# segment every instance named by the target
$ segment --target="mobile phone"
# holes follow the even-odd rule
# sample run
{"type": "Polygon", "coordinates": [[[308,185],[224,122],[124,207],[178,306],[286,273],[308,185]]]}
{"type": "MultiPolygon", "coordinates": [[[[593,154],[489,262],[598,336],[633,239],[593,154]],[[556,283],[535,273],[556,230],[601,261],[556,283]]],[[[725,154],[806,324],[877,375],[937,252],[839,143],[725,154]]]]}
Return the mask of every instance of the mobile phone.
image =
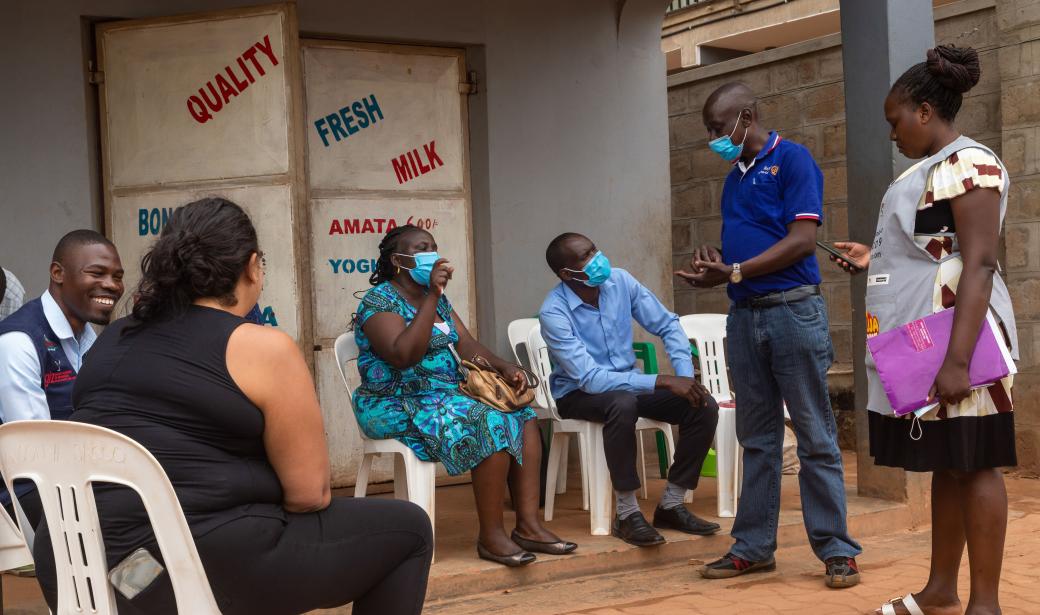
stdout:
{"type": "Polygon", "coordinates": [[[837,258],[848,264],[854,271],[862,271],[863,268],[853,261],[845,254],[837,250],[833,247],[820,241],[816,241],[817,246],[837,258]]]}
{"type": "Polygon", "coordinates": [[[131,600],[154,582],[156,578],[162,574],[164,568],[145,548],[138,548],[109,571],[109,581],[126,599],[131,600]]]}

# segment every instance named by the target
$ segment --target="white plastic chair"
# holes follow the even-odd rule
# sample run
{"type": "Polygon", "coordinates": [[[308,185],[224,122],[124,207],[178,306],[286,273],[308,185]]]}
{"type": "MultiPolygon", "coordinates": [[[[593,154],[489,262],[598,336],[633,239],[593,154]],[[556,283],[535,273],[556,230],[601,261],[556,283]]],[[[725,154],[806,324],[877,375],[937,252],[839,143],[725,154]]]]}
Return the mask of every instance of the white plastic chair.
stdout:
{"type": "Polygon", "coordinates": [[[126,436],[101,427],[67,421],[27,420],[0,425],[0,470],[10,491],[16,479],[29,479],[37,484],[51,539],[58,582],[58,615],[93,613],[108,615],[117,613],[113,588],[108,581],[108,569],[92,483],[110,483],[129,487],[139,495],[145,507],[174,590],[178,612],[204,615],[220,613],[175,492],[160,464],[145,448],[126,436]]]}
{"type": "MultiPolygon", "coordinates": [[[[431,521],[431,525],[435,525],[435,514],[436,462],[421,461],[410,448],[396,439],[370,439],[359,426],[358,431],[363,441],[363,458],[359,469],[354,492],[355,497],[365,497],[372,463],[375,457],[382,454],[389,454],[394,456],[394,493],[396,499],[411,501],[425,510],[431,521]]],[[[348,402],[353,410],[352,398],[354,389],[347,376],[346,363],[356,363],[360,352],[352,332],[346,332],[337,338],[334,348],[337,365],[346,389],[348,402]]]]}
{"type": "Polygon", "coordinates": [[[698,350],[700,381],[719,403],[719,419],[715,439],[718,493],[717,513],[719,517],[735,517],[742,479],[742,448],[737,440],[735,424],[735,407],[730,387],[725,354],[726,314],[695,314],[680,316],[680,325],[688,339],[694,341],[698,350]]]}
{"type": "MultiPolygon", "coordinates": [[[[549,376],[552,371],[547,345],[541,335],[540,326],[536,324],[529,333],[527,347],[533,370],[541,381],[535,395],[537,401],[547,407],[554,421],[553,437],[550,445],[546,485],[545,510],[545,521],[551,521],[553,517],[555,496],[558,491],[549,487],[557,484],[561,453],[569,446],[569,436],[577,434],[583,474],[583,482],[587,483],[585,508],[590,510],[590,525],[592,535],[609,535],[611,530],[611,514],[613,502],[613,491],[605,456],[603,441],[603,424],[573,419],[566,419],[560,416],[549,388],[549,376]]],[[[664,433],[669,467],[673,461],[675,448],[670,424],[641,417],[636,424],[637,437],[643,430],[658,431],[664,433]]]]}
{"type": "MultiPolygon", "coordinates": [[[[515,360],[520,364],[526,364],[532,371],[536,371],[530,354],[527,347],[529,334],[532,329],[539,326],[539,320],[535,318],[523,318],[512,321],[508,326],[507,333],[509,341],[515,360]]],[[[569,446],[563,446],[560,452],[555,494],[566,493],[568,474],[567,470],[569,453],[569,446]]],[[[535,389],[536,398],[532,406],[539,419],[546,419],[555,421],[552,428],[554,433],[556,429],[555,420],[548,407],[543,393],[539,387],[535,389]]],[[[584,464],[581,464],[582,480],[583,510],[588,510],[588,492],[584,464]]]]}
{"type": "MultiPolygon", "coordinates": [[[[737,440],[735,422],[736,407],[730,385],[725,354],[726,314],[692,314],[679,317],[680,325],[688,339],[694,341],[698,349],[700,381],[720,404],[718,425],[715,440],[718,480],[718,517],[735,517],[742,483],[742,448],[737,440]]],[[[783,410],[785,418],[790,418],[785,404],[783,410]]]]}
{"type": "MultiPolygon", "coordinates": [[[[2,507],[0,507],[0,572],[16,569],[33,563],[32,555],[26,539],[19,530],[19,528],[2,507]]],[[[3,614],[3,598],[2,577],[0,577],[0,614],[3,614]]]]}

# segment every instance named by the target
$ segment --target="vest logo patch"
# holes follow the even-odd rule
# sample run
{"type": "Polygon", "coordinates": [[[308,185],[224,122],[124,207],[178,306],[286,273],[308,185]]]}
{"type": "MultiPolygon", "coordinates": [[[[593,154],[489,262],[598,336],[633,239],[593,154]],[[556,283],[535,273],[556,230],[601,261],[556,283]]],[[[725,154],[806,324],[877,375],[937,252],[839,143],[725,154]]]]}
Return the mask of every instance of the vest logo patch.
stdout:
{"type": "Polygon", "coordinates": [[[50,352],[55,352],[58,348],[58,344],[44,337],[44,345],[46,349],[50,352]]]}
{"type": "Polygon", "coordinates": [[[866,317],[866,333],[868,338],[871,338],[879,334],[879,321],[877,317],[868,311],[866,317]]]}
{"type": "Polygon", "coordinates": [[[63,371],[44,374],[44,380],[43,384],[45,389],[52,385],[75,381],[76,377],[72,370],[63,371]]]}
{"type": "Polygon", "coordinates": [[[771,175],[775,176],[778,174],[779,168],[776,164],[770,168],[770,171],[771,175]]]}
{"type": "Polygon", "coordinates": [[[867,286],[876,286],[887,285],[890,281],[890,274],[876,274],[868,277],[867,282],[867,286]]]}

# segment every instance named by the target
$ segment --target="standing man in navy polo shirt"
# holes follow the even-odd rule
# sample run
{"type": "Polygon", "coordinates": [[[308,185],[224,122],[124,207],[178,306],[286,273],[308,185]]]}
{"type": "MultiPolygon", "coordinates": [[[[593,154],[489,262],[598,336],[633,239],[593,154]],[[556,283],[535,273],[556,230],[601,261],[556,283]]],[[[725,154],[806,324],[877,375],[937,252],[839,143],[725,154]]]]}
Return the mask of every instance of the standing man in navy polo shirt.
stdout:
{"type": "Polygon", "coordinates": [[[822,218],[822,174],[806,148],[760,126],[754,93],[743,83],[729,83],[712,93],[703,107],[703,120],[709,135],[711,149],[734,165],[724,184],[722,199],[722,251],[705,245],[694,254],[689,270],[676,273],[694,288],[707,288],[726,283],[732,304],[727,325],[728,351],[737,403],[736,430],[743,452],[744,477],[736,520],[731,533],[736,542],[728,554],[701,569],[705,578],[725,578],[775,568],[776,536],[779,516],[785,400],[794,426],[801,463],[799,479],[804,521],[813,551],[825,564],[828,587],[849,587],[860,582],[855,556],[862,550],[848,534],[843,466],[828,392],[827,372],[834,358],[825,304],[819,292],[820,274],[815,255],[816,232],[822,218]]]}

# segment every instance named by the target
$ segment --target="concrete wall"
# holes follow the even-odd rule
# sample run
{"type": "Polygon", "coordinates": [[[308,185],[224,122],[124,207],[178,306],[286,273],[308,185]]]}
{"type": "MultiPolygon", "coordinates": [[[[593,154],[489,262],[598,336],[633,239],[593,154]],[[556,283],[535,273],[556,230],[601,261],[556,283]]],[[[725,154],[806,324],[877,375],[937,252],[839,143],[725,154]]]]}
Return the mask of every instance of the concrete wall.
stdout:
{"type": "MultiPolygon", "coordinates": [[[[618,265],[630,270],[667,301],[670,296],[668,163],[664,61],[660,49],[660,27],[666,0],[539,0],[493,3],[469,0],[448,3],[405,0],[383,3],[325,0],[302,0],[297,4],[301,32],[353,39],[466,47],[469,67],[479,72],[480,92],[469,101],[478,309],[482,337],[505,351],[505,325],[514,318],[534,314],[554,279],[544,266],[544,246],[558,231],[575,230],[591,235],[618,265]]],[[[7,95],[0,98],[0,262],[23,280],[30,295],[43,291],[51,248],[63,233],[78,227],[100,228],[94,93],[84,78],[91,52],[83,17],[136,19],[256,4],[247,0],[160,0],[144,3],[128,0],[41,0],[12,4],[0,24],[0,53],[7,95]]]]}
{"type": "MultiPolygon", "coordinates": [[[[967,95],[957,121],[958,129],[1001,154],[1013,181],[1002,258],[1015,306],[1023,354],[1014,388],[1020,464],[1034,469],[1040,467],[1040,282],[1040,112],[1040,45],[1033,40],[1040,25],[1040,0],[1023,0],[1007,3],[988,0],[967,0],[936,8],[935,42],[975,47],[980,52],[982,79],[967,95]]],[[[845,155],[844,93],[840,34],[672,75],[669,79],[669,119],[672,175],[673,257],[676,267],[688,261],[692,250],[702,243],[718,243],[721,229],[719,206],[722,181],[729,167],[708,150],[700,113],[703,102],[713,89],[730,80],[744,80],[760,95],[759,111],[764,122],[788,138],[808,146],[824,173],[824,222],[820,237],[831,242],[849,237],[845,155]]],[[[829,265],[823,252],[819,252],[836,353],[835,372],[852,368],[851,311],[848,277],[829,265]]],[[[723,290],[693,292],[676,285],[675,303],[678,313],[724,312],[728,304],[723,290]]],[[[837,379],[831,381],[838,409],[852,410],[851,397],[845,390],[852,381],[837,379]]]]}

